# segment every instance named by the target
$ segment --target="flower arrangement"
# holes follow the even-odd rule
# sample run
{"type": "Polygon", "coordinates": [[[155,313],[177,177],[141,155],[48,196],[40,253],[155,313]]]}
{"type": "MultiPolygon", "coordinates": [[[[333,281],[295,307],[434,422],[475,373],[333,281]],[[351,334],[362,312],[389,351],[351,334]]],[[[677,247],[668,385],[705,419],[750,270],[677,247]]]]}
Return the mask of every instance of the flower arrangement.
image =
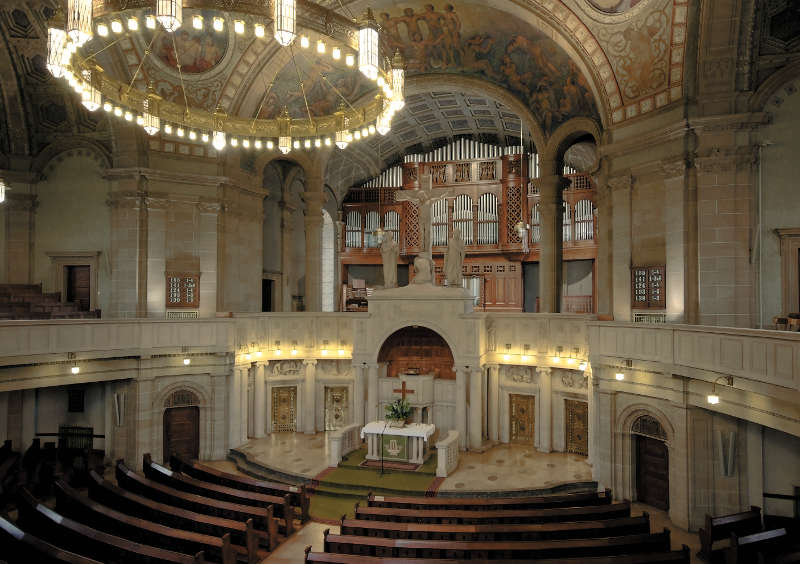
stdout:
{"type": "Polygon", "coordinates": [[[397,399],[386,406],[385,409],[386,419],[391,422],[403,423],[412,415],[412,409],[409,403],[406,399],[397,399]]]}

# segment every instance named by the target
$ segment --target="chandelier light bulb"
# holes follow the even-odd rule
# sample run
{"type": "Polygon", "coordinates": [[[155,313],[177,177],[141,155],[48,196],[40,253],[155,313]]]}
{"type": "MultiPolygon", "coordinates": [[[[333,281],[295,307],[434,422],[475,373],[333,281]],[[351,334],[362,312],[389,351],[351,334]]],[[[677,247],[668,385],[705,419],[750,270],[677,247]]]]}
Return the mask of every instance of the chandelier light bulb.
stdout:
{"type": "Polygon", "coordinates": [[[142,115],[138,115],[136,118],[136,124],[139,126],[144,126],[144,118],[142,115]]]}
{"type": "Polygon", "coordinates": [[[124,115],[124,119],[129,122],[133,121],[133,116],[132,112],[128,111],[126,111],[124,115]]]}
{"type": "Polygon", "coordinates": [[[224,19],[223,17],[215,16],[212,21],[212,25],[214,30],[218,32],[219,32],[223,31],[224,27],[224,19]]]}
{"type": "Polygon", "coordinates": [[[715,393],[713,393],[707,396],[707,402],[712,405],[714,405],[719,404],[720,400],[720,396],[715,393]]]}
{"type": "Polygon", "coordinates": [[[326,137],[324,140],[324,144],[326,147],[330,147],[332,144],[331,138],[330,137],[326,137]]]}
{"type": "Polygon", "coordinates": [[[238,139],[235,137],[234,137],[230,139],[230,145],[233,147],[238,147],[238,139]]]}
{"type": "Polygon", "coordinates": [[[274,37],[279,44],[285,47],[290,45],[294,40],[296,36],[296,0],[273,0],[273,7],[274,37]]]}
{"type": "Polygon", "coordinates": [[[311,147],[311,140],[309,139],[305,139],[303,145],[305,149],[310,149],[311,147]]]}
{"type": "Polygon", "coordinates": [[[197,135],[195,131],[193,130],[189,130],[188,137],[190,140],[194,141],[197,139],[197,135]]]}
{"type": "Polygon", "coordinates": [[[274,148],[274,144],[272,140],[268,140],[266,144],[266,148],[269,150],[273,150],[274,148]]]}
{"type": "Polygon", "coordinates": [[[129,17],[127,21],[127,25],[129,30],[132,31],[136,31],[140,28],[139,27],[138,19],[134,17],[129,17]]]}
{"type": "Polygon", "coordinates": [[[243,138],[242,143],[243,148],[248,149],[250,148],[250,143],[249,139],[244,139],[243,138]]]}
{"type": "Polygon", "coordinates": [[[354,55],[350,54],[347,54],[345,58],[345,62],[348,67],[353,67],[355,63],[355,59],[354,55]]]}
{"type": "Polygon", "coordinates": [[[147,15],[145,18],[145,27],[153,31],[156,27],[157,22],[155,16],[151,15],[147,15]]]}
{"type": "Polygon", "coordinates": [[[124,29],[121,21],[119,20],[113,20],[111,23],[111,29],[114,33],[118,34],[123,32],[124,29]]]}
{"type": "Polygon", "coordinates": [[[265,26],[262,24],[257,23],[254,27],[254,33],[257,38],[264,38],[266,34],[265,30],[265,26]]]}
{"type": "Polygon", "coordinates": [[[350,141],[350,136],[349,131],[345,130],[337,131],[335,135],[335,143],[338,148],[344,150],[348,145],[350,141]]]}
{"type": "Polygon", "coordinates": [[[207,143],[208,143],[210,138],[208,133],[202,133],[201,138],[202,142],[207,143]]]}
{"type": "Polygon", "coordinates": [[[105,112],[109,112],[109,113],[113,111],[113,105],[109,102],[105,102],[103,105],[103,109],[105,112]]]}
{"type": "Polygon", "coordinates": [[[109,30],[108,25],[104,23],[101,23],[97,25],[97,34],[101,37],[107,37],[109,34],[109,30]]]}
{"type": "Polygon", "coordinates": [[[172,125],[168,123],[164,125],[164,132],[169,135],[172,134],[173,130],[172,125]]]}
{"type": "Polygon", "coordinates": [[[308,37],[304,35],[300,37],[300,44],[301,48],[307,49],[310,45],[310,41],[308,37]]]}
{"type": "Polygon", "coordinates": [[[197,30],[202,30],[203,28],[204,19],[202,15],[198,14],[194,14],[192,18],[192,27],[197,30]]]}
{"type": "Polygon", "coordinates": [[[356,129],[353,133],[353,139],[357,141],[361,139],[361,132],[357,130],[356,129]]]}
{"type": "Polygon", "coordinates": [[[92,6],[93,0],[68,0],[68,6],[66,27],[67,33],[73,43],[79,47],[85,44],[92,36],[92,6]]]}
{"type": "Polygon", "coordinates": [[[332,50],[332,58],[337,61],[341,59],[341,49],[338,47],[334,47],[332,50]]]}
{"type": "Polygon", "coordinates": [[[245,30],[245,22],[242,20],[234,20],[234,31],[237,35],[241,35],[244,34],[245,30]]]}
{"type": "Polygon", "coordinates": [[[218,151],[222,151],[226,146],[227,142],[225,133],[221,131],[213,131],[213,137],[212,146],[218,151]]]}
{"type": "Polygon", "coordinates": [[[254,141],[254,145],[255,149],[260,150],[263,148],[263,144],[261,140],[259,139],[258,139],[254,141]]]}
{"type": "Polygon", "coordinates": [[[299,140],[294,140],[292,144],[293,148],[296,149],[300,149],[300,147],[301,145],[299,140]]]}
{"type": "Polygon", "coordinates": [[[314,140],[314,147],[317,148],[321,148],[322,144],[322,141],[318,138],[314,140]]]}
{"type": "Polygon", "coordinates": [[[122,117],[123,113],[123,111],[121,107],[118,106],[114,108],[114,115],[117,117],[122,117]]]}
{"type": "Polygon", "coordinates": [[[379,64],[379,33],[371,9],[368,8],[363,18],[363,21],[359,30],[359,69],[365,76],[371,80],[375,80],[378,78],[379,64]]]}
{"type": "Polygon", "coordinates": [[[320,40],[318,40],[316,45],[316,49],[318,54],[325,54],[326,50],[326,45],[324,41],[320,40]]]}
{"type": "Polygon", "coordinates": [[[156,18],[161,24],[166,31],[172,33],[181,27],[182,23],[182,0],[157,0],[156,5],[156,18]]]}
{"type": "Polygon", "coordinates": [[[191,362],[191,359],[189,358],[184,358],[183,360],[183,364],[189,366],[191,362]]]}
{"type": "Polygon", "coordinates": [[[588,365],[588,363],[584,361],[580,363],[578,368],[580,371],[584,371],[587,369],[588,365]]]}

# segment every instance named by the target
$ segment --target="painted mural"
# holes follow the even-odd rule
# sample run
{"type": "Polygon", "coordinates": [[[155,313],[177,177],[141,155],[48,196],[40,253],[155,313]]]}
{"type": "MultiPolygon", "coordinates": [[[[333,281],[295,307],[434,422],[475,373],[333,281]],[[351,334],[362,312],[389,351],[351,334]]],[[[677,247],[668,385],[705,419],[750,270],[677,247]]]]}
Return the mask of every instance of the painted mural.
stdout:
{"type": "Polygon", "coordinates": [[[601,11],[612,14],[616,14],[623,13],[637,5],[644,0],[588,0],[589,3],[596,8],[601,11]]]}
{"type": "MultiPolygon", "coordinates": [[[[199,74],[207,71],[222,61],[228,47],[228,32],[217,32],[210,29],[196,30],[190,25],[184,25],[173,34],[162,33],[157,36],[153,48],[153,53],[164,63],[175,70],[180,64],[181,72],[191,74],[199,74]]],[[[202,11],[205,22],[211,22],[214,13],[209,11],[202,11]]],[[[151,37],[147,37],[147,41],[151,41],[151,37]]]]}
{"type": "Polygon", "coordinates": [[[332,62],[324,58],[308,57],[295,51],[297,68],[291,60],[277,75],[272,83],[265,86],[266,94],[258,117],[265,119],[277,118],[284,106],[288,107],[290,115],[294,118],[306,117],[309,110],[312,116],[329,115],[337,111],[341,100],[340,94],[351,103],[371,92],[377,92],[375,85],[356,70],[332,62]],[[309,102],[307,111],[305,100],[309,102]],[[305,88],[305,99],[303,94],[305,88]]]}
{"type": "Polygon", "coordinates": [[[570,118],[579,115],[597,117],[597,112],[588,82],[578,68],[554,41],[529,25],[500,11],[489,8],[479,8],[474,3],[462,15],[450,2],[439,5],[394,3],[391,11],[378,11],[378,23],[382,26],[387,47],[393,52],[398,49],[405,57],[408,74],[443,72],[474,75],[487,79],[505,88],[531,107],[546,131],[550,132],[570,118]]]}

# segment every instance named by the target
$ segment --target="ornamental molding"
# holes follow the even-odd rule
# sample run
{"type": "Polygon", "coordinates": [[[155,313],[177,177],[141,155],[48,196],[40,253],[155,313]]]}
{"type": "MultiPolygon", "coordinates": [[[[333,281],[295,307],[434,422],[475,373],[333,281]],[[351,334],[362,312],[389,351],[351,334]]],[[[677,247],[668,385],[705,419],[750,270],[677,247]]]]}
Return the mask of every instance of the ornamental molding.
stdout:
{"type": "Polygon", "coordinates": [[[608,185],[613,192],[624,190],[630,190],[632,186],[633,177],[629,173],[624,175],[618,176],[608,179],[608,185]]]}

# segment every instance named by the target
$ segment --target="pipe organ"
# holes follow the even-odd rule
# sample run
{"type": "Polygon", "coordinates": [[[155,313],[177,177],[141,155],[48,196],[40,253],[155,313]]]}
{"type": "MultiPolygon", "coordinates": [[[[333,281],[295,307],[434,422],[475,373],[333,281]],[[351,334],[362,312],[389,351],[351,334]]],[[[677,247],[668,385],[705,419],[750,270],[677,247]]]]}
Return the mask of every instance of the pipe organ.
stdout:
{"type": "MultiPolygon", "coordinates": [[[[539,193],[531,180],[539,175],[539,156],[535,153],[527,153],[522,146],[503,147],[462,139],[424,154],[406,155],[403,163],[389,167],[374,178],[350,190],[343,204],[342,248],[339,256],[343,282],[354,279],[348,272],[355,267],[381,265],[379,230],[390,232],[400,248],[400,265],[410,264],[420,251],[419,212],[412,202],[395,200],[397,190],[411,190],[419,187],[421,178],[431,175],[433,186],[450,189],[452,195],[433,204],[431,210],[433,251],[438,283],[443,283],[443,258],[448,239],[456,228],[460,231],[467,251],[464,267],[464,286],[474,293],[479,308],[498,311],[521,311],[523,306],[522,284],[524,263],[538,263],[541,232],[539,193]]],[[[570,184],[563,192],[563,257],[564,261],[596,258],[596,192],[590,176],[565,166],[563,171],[570,184]]],[[[582,309],[593,309],[591,296],[581,296],[582,309]]]]}

